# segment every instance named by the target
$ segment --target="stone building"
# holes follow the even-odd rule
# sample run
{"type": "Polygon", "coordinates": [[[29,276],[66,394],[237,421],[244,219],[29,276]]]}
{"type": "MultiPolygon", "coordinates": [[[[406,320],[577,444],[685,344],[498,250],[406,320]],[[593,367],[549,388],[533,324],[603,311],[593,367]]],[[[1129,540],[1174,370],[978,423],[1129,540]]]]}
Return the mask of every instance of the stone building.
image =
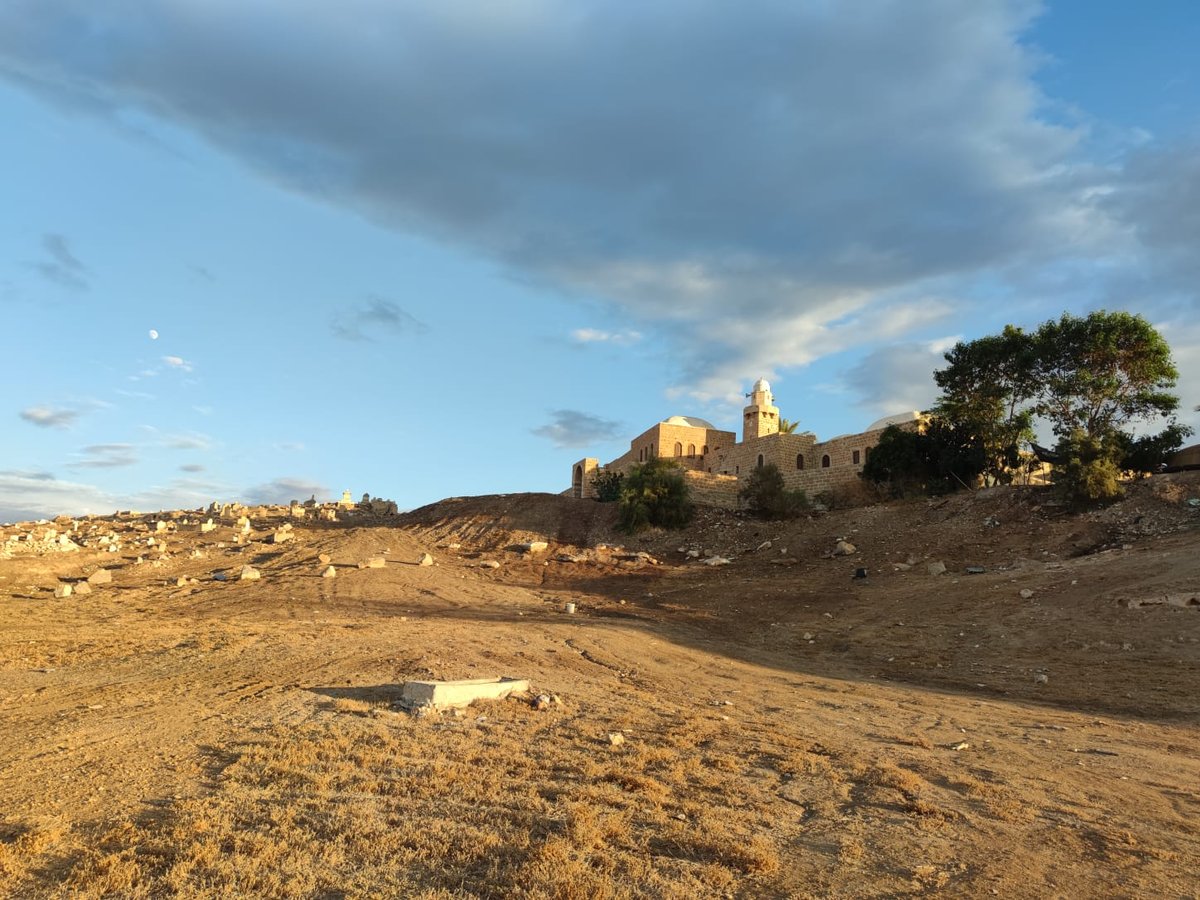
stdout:
{"type": "MultiPolygon", "coordinates": [[[[633,466],[654,458],[670,458],[683,468],[694,498],[701,503],[736,508],[741,483],[754,469],[773,463],[780,470],[789,489],[802,489],[811,497],[857,481],[868,455],[884,429],[892,423],[915,428],[920,420],[919,413],[909,412],[879,420],[863,432],[820,441],[810,432],[786,434],[780,432],[780,410],[776,407],[769,383],[759,378],[748,395],[749,402],[743,411],[741,441],[735,432],[722,430],[702,418],[675,415],[650,427],[631,441],[629,451],[606,464],[603,469],[625,472],[633,466]]],[[[573,464],[570,494],[581,499],[595,497],[593,478],[602,469],[597,458],[585,458],[573,464]]]]}

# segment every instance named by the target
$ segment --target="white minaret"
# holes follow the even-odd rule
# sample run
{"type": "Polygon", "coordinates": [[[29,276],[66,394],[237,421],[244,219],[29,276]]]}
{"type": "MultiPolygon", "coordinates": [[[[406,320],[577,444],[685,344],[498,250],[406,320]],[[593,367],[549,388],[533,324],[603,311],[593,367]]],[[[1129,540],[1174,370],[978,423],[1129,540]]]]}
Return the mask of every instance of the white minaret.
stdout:
{"type": "Polygon", "coordinates": [[[779,429],[779,409],[774,405],[770,385],[765,379],[760,378],[754,385],[749,396],[751,402],[744,408],[743,419],[743,441],[778,433],[779,429]]]}

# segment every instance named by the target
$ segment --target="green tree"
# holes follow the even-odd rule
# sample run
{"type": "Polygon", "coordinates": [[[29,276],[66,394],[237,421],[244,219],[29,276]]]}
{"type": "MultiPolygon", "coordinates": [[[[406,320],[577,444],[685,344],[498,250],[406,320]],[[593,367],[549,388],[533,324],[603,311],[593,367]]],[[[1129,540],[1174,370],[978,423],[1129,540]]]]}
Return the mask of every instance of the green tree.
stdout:
{"type": "Polygon", "coordinates": [[[1120,469],[1140,473],[1153,473],[1176,451],[1182,446],[1185,439],[1192,431],[1189,427],[1173,422],[1158,433],[1133,438],[1122,434],[1119,444],[1121,452],[1120,469]]]}
{"type": "Polygon", "coordinates": [[[605,468],[597,472],[592,479],[592,483],[595,490],[597,500],[601,502],[615,502],[620,499],[624,476],[622,472],[605,468]]]}
{"type": "Polygon", "coordinates": [[[934,373],[935,381],[943,391],[933,411],[959,430],[977,440],[985,457],[984,473],[995,481],[1008,483],[1018,462],[1021,444],[1033,438],[1033,400],[1037,394],[1035,341],[1021,329],[1010,325],[999,335],[987,336],[967,343],[959,342],[945,355],[949,366],[934,373]]]}
{"type": "Polygon", "coordinates": [[[997,480],[1011,480],[1021,443],[1033,440],[1032,423],[1035,415],[1048,420],[1058,441],[1055,449],[1065,461],[1056,482],[1069,500],[1092,500],[1115,496],[1108,475],[1124,466],[1146,472],[1179,446],[1192,429],[1174,422],[1180,400],[1173,391],[1178,377],[1167,342],[1142,316],[1102,310],[1080,317],[1067,314],[1042,324],[1033,334],[1008,325],[1003,333],[956,345],[946,356],[949,366],[934,373],[942,394],[934,411],[959,431],[980,441],[986,458],[985,472],[997,480]],[[1166,419],[1163,431],[1134,438],[1135,428],[1166,419]]]}
{"type": "Polygon", "coordinates": [[[976,481],[988,463],[987,453],[978,435],[943,418],[934,416],[922,432],[891,425],[886,428],[867,459],[860,477],[878,485],[885,485],[897,496],[916,494],[943,494],[967,487],[976,481]]]}
{"type": "Polygon", "coordinates": [[[799,424],[799,420],[790,420],[781,416],[779,426],[779,433],[784,434],[794,434],[799,424]]]}
{"type": "Polygon", "coordinates": [[[790,490],[786,488],[783,475],[775,464],[767,464],[752,471],[739,495],[748,505],[752,513],[767,519],[783,519],[796,517],[809,508],[806,494],[800,490],[790,490]]]}
{"type": "Polygon", "coordinates": [[[691,520],[694,510],[682,469],[671,460],[655,458],[647,462],[633,467],[625,477],[619,500],[618,528],[627,533],[636,533],[652,526],[675,528],[683,527],[691,520]]]}
{"type": "Polygon", "coordinates": [[[1179,407],[1179,397],[1173,392],[1178,376],[1168,343],[1141,315],[1100,310],[1081,318],[1065,314],[1040,326],[1034,337],[1034,375],[1039,386],[1035,411],[1049,420],[1057,437],[1067,438],[1079,431],[1092,438],[1107,439],[1126,432],[1131,424],[1172,416],[1179,407]]]}

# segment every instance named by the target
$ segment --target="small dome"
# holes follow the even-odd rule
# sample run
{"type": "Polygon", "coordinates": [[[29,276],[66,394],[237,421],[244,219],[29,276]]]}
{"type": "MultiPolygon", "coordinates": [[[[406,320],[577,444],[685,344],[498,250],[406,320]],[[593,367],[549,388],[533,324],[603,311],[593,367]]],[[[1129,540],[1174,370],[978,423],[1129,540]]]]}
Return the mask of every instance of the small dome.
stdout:
{"type": "Polygon", "coordinates": [[[771,391],[771,387],[768,381],[765,378],[761,378],[755,382],[752,388],[752,392],[765,392],[769,393],[771,391]]]}
{"type": "Polygon", "coordinates": [[[865,431],[873,431],[881,429],[893,424],[898,425],[918,420],[922,418],[921,413],[914,410],[885,417],[878,420],[869,426],[865,431]]]}
{"type": "Polygon", "coordinates": [[[715,426],[711,423],[701,418],[675,415],[663,420],[662,424],[708,429],[715,430],[715,426]]]}

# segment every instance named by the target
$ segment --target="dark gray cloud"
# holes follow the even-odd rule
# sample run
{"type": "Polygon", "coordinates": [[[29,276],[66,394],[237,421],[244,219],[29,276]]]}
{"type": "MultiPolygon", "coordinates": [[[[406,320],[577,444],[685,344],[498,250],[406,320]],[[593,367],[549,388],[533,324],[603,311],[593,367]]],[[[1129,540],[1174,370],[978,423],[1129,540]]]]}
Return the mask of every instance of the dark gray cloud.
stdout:
{"type": "Polygon", "coordinates": [[[340,312],[331,322],[331,330],[336,337],[351,341],[370,341],[381,334],[401,335],[427,333],[428,327],[392,301],[373,295],[363,306],[340,312]]]}
{"type": "Polygon", "coordinates": [[[186,464],[179,466],[180,471],[191,473],[199,473],[205,471],[205,466],[201,464],[192,463],[190,464],[186,464]]]}
{"type": "Polygon", "coordinates": [[[531,430],[534,434],[552,441],[557,446],[563,448],[585,447],[616,439],[620,436],[621,423],[576,410],[556,410],[551,413],[551,422],[531,430]]]}
{"type": "Polygon", "coordinates": [[[34,406],[22,410],[19,414],[20,418],[39,427],[50,428],[68,428],[82,415],[79,409],[44,406],[34,406]]]}
{"type": "Polygon", "coordinates": [[[929,342],[906,342],[882,346],[869,353],[857,364],[845,373],[845,380],[848,386],[859,395],[858,402],[879,417],[912,410],[923,411],[931,407],[939,392],[933,379],[933,371],[946,365],[944,354],[954,344],[955,338],[929,342]]]}
{"type": "Polygon", "coordinates": [[[246,489],[244,495],[247,502],[259,504],[285,504],[293,500],[303,501],[314,495],[320,500],[326,499],[331,495],[328,486],[306,479],[293,477],[282,477],[246,489]]]}
{"type": "Polygon", "coordinates": [[[1124,169],[1123,176],[1103,199],[1104,208],[1121,222],[1137,240],[1136,246],[1143,254],[1147,278],[1141,285],[1128,285],[1131,290],[1156,292],[1162,300],[1176,299],[1195,302],[1200,299],[1200,192],[1200,140],[1165,146],[1151,146],[1131,155],[1124,169]],[[1161,296],[1167,292],[1175,294],[1174,298],[1161,296]]]}
{"type": "Polygon", "coordinates": [[[69,464],[72,468],[84,468],[99,469],[116,468],[134,465],[138,463],[135,445],[126,443],[94,444],[83,448],[80,452],[82,459],[69,464]]]}
{"type": "MultiPolygon", "coordinates": [[[[1076,259],[1093,279],[1130,233],[1105,199],[1122,173],[1087,161],[1085,131],[1055,123],[1033,79],[1040,57],[1021,37],[1042,6],[1033,0],[873,0],[865,5],[764,0],[735,4],[575,2],[570,4],[353,0],[349,6],[297,0],[273,13],[254,3],[12,0],[0,12],[0,68],[13,83],[63,105],[120,122],[130,108],[190,129],[286,187],[360,212],[378,222],[487,254],[520,277],[613,302],[637,322],[668,326],[689,354],[691,383],[699,393],[835,351],[891,337],[938,318],[926,301],[932,283],[957,300],[942,316],[991,302],[997,281],[1076,259]]],[[[412,331],[411,317],[382,301],[334,320],[334,334],[349,340],[368,339],[373,330],[412,331]]],[[[1121,202],[1139,223],[1163,180],[1121,202]]],[[[1142,239],[1171,244],[1149,226],[1142,239]]]]}
{"type": "Polygon", "coordinates": [[[72,252],[65,237],[57,233],[46,233],[42,239],[42,247],[46,254],[45,258],[30,263],[31,267],[49,281],[72,290],[87,290],[89,286],[87,279],[87,268],[72,252]]]}

